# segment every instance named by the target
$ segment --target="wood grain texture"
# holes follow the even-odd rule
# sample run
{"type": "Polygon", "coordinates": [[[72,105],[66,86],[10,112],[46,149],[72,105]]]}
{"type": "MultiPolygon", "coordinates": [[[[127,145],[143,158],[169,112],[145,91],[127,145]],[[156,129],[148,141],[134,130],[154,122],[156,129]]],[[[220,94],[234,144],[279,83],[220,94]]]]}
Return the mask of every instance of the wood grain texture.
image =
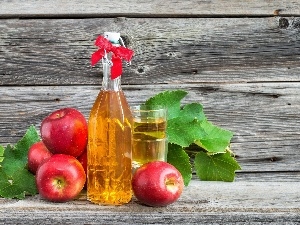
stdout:
{"type": "Polygon", "coordinates": [[[20,222],[21,217],[26,224],[126,224],[144,224],[146,223],[157,224],[233,224],[240,223],[279,224],[283,223],[288,224],[296,224],[300,222],[300,216],[299,187],[297,182],[236,182],[232,183],[220,182],[208,182],[192,181],[190,185],[184,189],[184,192],[177,202],[166,207],[149,207],[142,205],[134,198],[129,204],[117,207],[113,206],[100,206],[87,202],[84,193],[78,200],[60,204],[47,202],[39,198],[39,196],[29,197],[21,201],[0,199],[0,223],[11,224],[15,224],[20,222]]]}
{"type": "Polygon", "coordinates": [[[123,88],[130,105],[138,104],[161,91],[181,89],[189,92],[182,104],[197,102],[202,104],[208,119],[217,125],[234,132],[231,147],[242,167],[242,171],[237,171],[235,182],[202,182],[195,176],[178,201],[166,207],[156,208],[141,205],[135,198],[128,204],[120,207],[95,205],[88,202],[84,193],[76,200],[61,204],[46,202],[37,195],[21,201],[0,198],[0,224],[199,224],[300,224],[299,184],[300,176],[300,73],[300,46],[299,42],[300,20],[300,3],[295,0],[288,1],[250,0],[211,1],[199,0],[182,1],[174,0],[158,1],[72,0],[27,0],[1,0],[0,8],[0,145],[17,142],[32,123],[38,129],[43,118],[55,109],[66,107],[76,107],[87,117],[101,86],[101,64],[94,68],[90,67],[90,55],[97,49],[92,45],[96,37],[106,31],[119,31],[128,46],[136,51],[132,66],[125,69],[122,80],[123,88]]]}
{"type": "MultiPolygon", "coordinates": [[[[300,176],[300,172],[295,172],[297,171],[291,172],[281,171],[275,171],[263,172],[261,171],[253,172],[237,171],[236,173],[235,182],[242,182],[240,181],[247,182],[298,182],[299,184],[300,176]]],[[[199,178],[195,175],[197,174],[193,174],[193,180],[199,180],[199,178]]]]}
{"type": "Polygon", "coordinates": [[[150,1],[140,0],[142,1],[129,0],[125,1],[107,0],[96,1],[90,0],[81,1],[77,0],[74,1],[70,0],[61,1],[57,0],[50,1],[46,0],[32,0],[28,1],[12,0],[1,0],[0,17],[53,17],[57,16],[72,17],[95,17],[120,16],[143,17],[172,17],[211,16],[225,15],[230,16],[234,15],[241,16],[271,16],[280,14],[287,15],[300,15],[300,9],[299,2],[295,0],[290,1],[286,0],[281,1],[277,0],[273,1],[263,0],[264,1],[257,0],[245,1],[233,0],[229,1],[217,0],[211,1],[199,0],[201,1],[193,0],[186,1],[170,0],[161,1],[157,0],[150,1]]]}
{"type": "MultiPolygon", "coordinates": [[[[298,126],[300,119],[300,104],[300,90],[296,82],[272,83],[210,84],[152,85],[124,85],[123,88],[130,105],[138,104],[161,91],[178,89],[185,90],[189,93],[181,103],[185,104],[195,102],[201,103],[209,120],[222,127],[234,131],[234,137],[232,141],[232,150],[237,154],[237,160],[242,164],[242,172],[299,171],[300,167],[299,137],[300,133],[298,126]]],[[[14,143],[24,134],[26,129],[32,124],[39,128],[41,120],[54,109],[65,107],[75,107],[81,110],[87,118],[91,107],[100,89],[100,86],[62,86],[0,87],[0,143],[14,143]]]]}
{"type": "Polygon", "coordinates": [[[0,20],[0,77],[0,85],[71,85],[96,84],[100,82],[101,64],[94,68],[90,67],[90,55],[97,49],[93,45],[96,36],[108,30],[119,30],[123,35],[125,41],[136,52],[131,66],[124,70],[123,85],[130,84],[141,85],[157,83],[162,84],[199,83],[275,82],[300,81],[299,71],[300,67],[300,55],[299,30],[300,18],[273,18],[178,18],[116,18],[94,19],[58,19],[0,20]],[[288,21],[286,25],[283,21],[288,21]]]}

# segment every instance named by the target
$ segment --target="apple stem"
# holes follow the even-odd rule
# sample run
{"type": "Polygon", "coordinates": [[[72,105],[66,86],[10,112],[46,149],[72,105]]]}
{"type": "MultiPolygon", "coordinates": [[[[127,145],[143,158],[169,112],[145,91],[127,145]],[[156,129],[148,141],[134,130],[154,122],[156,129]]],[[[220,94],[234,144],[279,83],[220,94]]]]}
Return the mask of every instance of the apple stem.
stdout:
{"type": "Polygon", "coordinates": [[[65,181],[60,180],[62,179],[57,179],[55,183],[56,183],[56,185],[60,190],[64,185],[63,186],[64,182],[65,181]]]}
{"type": "Polygon", "coordinates": [[[178,186],[176,186],[176,182],[177,183],[175,179],[166,179],[165,184],[168,190],[172,192],[172,193],[176,193],[178,189],[178,186]]]}
{"type": "Polygon", "coordinates": [[[171,185],[171,186],[175,185],[175,183],[173,179],[167,179],[165,183],[168,187],[169,186],[171,185]]]}

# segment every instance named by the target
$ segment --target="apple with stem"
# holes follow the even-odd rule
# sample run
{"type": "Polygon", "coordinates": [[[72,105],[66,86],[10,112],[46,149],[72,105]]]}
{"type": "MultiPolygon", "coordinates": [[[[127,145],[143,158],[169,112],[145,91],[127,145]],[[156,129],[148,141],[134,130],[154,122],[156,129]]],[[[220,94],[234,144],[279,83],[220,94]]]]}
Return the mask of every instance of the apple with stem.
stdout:
{"type": "Polygon", "coordinates": [[[28,155],[28,168],[31,173],[36,174],[36,171],[43,161],[51,157],[52,155],[52,153],[50,152],[42,141],[40,141],[35,143],[29,148],[28,155]]]}
{"type": "Polygon", "coordinates": [[[42,140],[51,153],[56,154],[64,154],[71,155],[77,157],[83,153],[86,148],[88,137],[88,131],[87,122],[84,116],[81,112],[74,108],[64,108],[55,111],[42,120],[40,131],[42,140]]]}
{"type": "Polygon", "coordinates": [[[132,186],[133,192],[137,199],[142,203],[149,206],[165,206],[170,204],[176,201],[180,196],[183,190],[184,185],[183,178],[180,172],[172,165],[166,162],[160,161],[153,161],[145,164],[138,168],[133,175],[132,182],[132,186]]]}
{"type": "Polygon", "coordinates": [[[64,202],[69,201],[77,197],[83,188],[86,181],[86,175],[83,167],[79,161],[74,157],[69,155],[61,154],[55,154],[45,161],[40,166],[37,171],[36,176],[36,180],[37,188],[41,197],[49,201],[56,202],[64,202]]]}

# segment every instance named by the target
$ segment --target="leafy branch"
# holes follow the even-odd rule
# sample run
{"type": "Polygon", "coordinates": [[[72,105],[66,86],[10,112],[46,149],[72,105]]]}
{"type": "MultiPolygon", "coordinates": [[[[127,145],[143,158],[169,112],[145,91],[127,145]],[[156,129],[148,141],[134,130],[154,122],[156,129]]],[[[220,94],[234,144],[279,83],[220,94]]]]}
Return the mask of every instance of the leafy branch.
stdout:
{"type": "Polygon", "coordinates": [[[211,123],[205,116],[202,105],[198,103],[192,103],[182,106],[181,101],[188,93],[182,90],[177,90],[173,91],[167,91],[159,93],[145,101],[145,104],[151,106],[161,105],[168,109],[167,130],[169,144],[168,145],[168,162],[175,166],[182,174],[186,186],[188,185],[192,177],[193,167],[197,175],[201,180],[212,181],[233,181],[235,176],[235,171],[242,169],[235,159],[229,147],[233,134],[232,132],[221,128],[211,123]]]}

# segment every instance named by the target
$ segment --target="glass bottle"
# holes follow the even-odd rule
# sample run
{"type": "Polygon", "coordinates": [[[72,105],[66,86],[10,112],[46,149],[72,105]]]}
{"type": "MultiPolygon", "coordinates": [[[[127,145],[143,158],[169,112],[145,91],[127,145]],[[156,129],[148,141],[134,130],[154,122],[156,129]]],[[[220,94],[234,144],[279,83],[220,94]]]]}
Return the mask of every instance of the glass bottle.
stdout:
{"type": "MultiPolygon", "coordinates": [[[[87,197],[89,201],[98,204],[119,205],[127,203],[131,200],[132,196],[131,185],[131,168],[132,160],[131,156],[132,152],[131,133],[132,116],[131,111],[121,87],[121,76],[114,79],[111,78],[111,53],[106,54],[102,59],[103,67],[103,78],[102,87],[91,110],[88,125],[88,170],[87,175],[88,179],[87,186],[87,197]]],[[[107,38],[115,45],[119,45],[119,43],[113,43],[117,40],[120,41],[120,37],[118,33],[108,33],[107,38]]]]}

